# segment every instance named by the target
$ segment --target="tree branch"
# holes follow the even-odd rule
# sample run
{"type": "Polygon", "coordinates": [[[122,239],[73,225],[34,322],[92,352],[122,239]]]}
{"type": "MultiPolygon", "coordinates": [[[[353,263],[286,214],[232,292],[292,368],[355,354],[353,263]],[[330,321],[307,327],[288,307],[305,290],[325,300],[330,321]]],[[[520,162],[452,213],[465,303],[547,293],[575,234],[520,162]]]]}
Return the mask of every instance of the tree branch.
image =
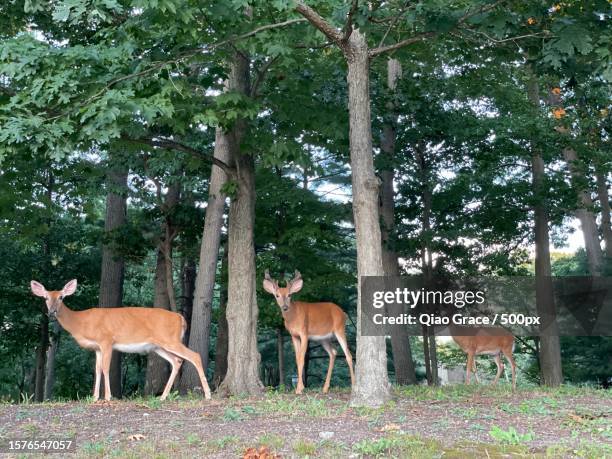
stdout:
{"type": "Polygon", "coordinates": [[[353,0],[347,16],[347,20],[345,25],[344,30],[342,41],[347,42],[353,30],[353,19],[354,15],[358,8],[358,0],[353,0]]]}
{"type": "MultiPolygon", "coordinates": [[[[378,47],[373,49],[369,52],[369,56],[372,58],[384,53],[390,51],[404,47],[416,42],[439,35],[439,32],[430,31],[428,32],[423,32],[391,45],[378,47]]],[[[489,11],[495,8],[507,0],[498,0],[495,2],[473,11],[469,11],[459,18],[455,26],[457,27],[465,22],[472,17],[489,11]]]]}
{"type": "Polygon", "coordinates": [[[191,154],[199,158],[209,160],[215,165],[219,167],[227,174],[231,176],[235,173],[235,169],[231,166],[210,154],[201,151],[192,147],[170,139],[160,138],[142,138],[132,139],[134,138],[121,137],[121,140],[133,143],[137,143],[154,147],[169,149],[173,149],[191,154]]]}
{"type": "Polygon", "coordinates": [[[329,39],[337,44],[337,45],[342,46],[343,35],[334,27],[330,24],[313,9],[305,4],[301,1],[297,1],[295,10],[302,15],[315,27],[320,31],[329,39]]]}
{"type": "Polygon", "coordinates": [[[416,42],[438,35],[438,33],[433,31],[427,32],[420,33],[411,37],[391,45],[378,47],[370,50],[369,54],[370,58],[372,58],[384,53],[390,51],[404,47],[416,42]]]}
{"type": "Polygon", "coordinates": [[[257,72],[256,77],[251,88],[250,95],[253,98],[257,97],[259,87],[264,80],[268,70],[279,58],[279,56],[277,56],[264,63],[261,67],[257,72]]]}

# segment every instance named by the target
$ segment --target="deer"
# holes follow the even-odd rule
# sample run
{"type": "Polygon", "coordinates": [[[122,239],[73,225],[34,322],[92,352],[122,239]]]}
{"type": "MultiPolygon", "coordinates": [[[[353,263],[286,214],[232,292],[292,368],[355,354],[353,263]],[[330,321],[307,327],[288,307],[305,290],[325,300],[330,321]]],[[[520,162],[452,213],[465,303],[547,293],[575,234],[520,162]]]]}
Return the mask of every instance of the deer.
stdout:
{"type": "Polygon", "coordinates": [[[264,290],[274,296],[283,316],[285,326],[291,337],[294,348],[298,373],[298,381],[295,393],[300,395],[304,390],[303,379],[303,372],[304,362],[309,340],[318,341],[329,355],[329,364],[325,381],[322,392],[327,393],[329,389],[332,372],[337,352],[331,342],[334,336],[343,350],[350,371],[351,385],[354,385],[354,374],[352,356],[348,346],[345,331],[347,315],[338,305],[330,302],[322,302],[312,303],[292,300],[292,295],[300,291],[303,286],[303,280],[300,273],[296,270],[293,279],[289,280],[284,288],[279,287],[278,282],[270,277],[268,270],[266,270],[263,285],[264,290]]]}
{"type": "Polygon", "coordinates": [[[49,291],[39,282],[32,280],[30,286],[33,294],[45,299],[49,317],[56,319],[65,330],[70,333],[81,347],[95,352],[96,358],[93,397],[94,401],[99,401],[101,377],[104,376],[105,400],[110,401],[112,396],[109,379],[110,364],[113,350],[128,353],[147,353],[154,352],[170,363],[172,370],[160,399],[165,401],[170,391],[184,359],[189,361],[197,370],[206,399],[211,399],[211,394],[202,365],[200,355],[186,347],[182,342],[187,325],[183,315],[159,308],[131,307],[103,308],[98,307],[80,311],[71,310],[64,303],[65,298],[75,293],[77,286],[77,279],[72,279],[60,291],[49,291]]]}
{"type": "Polygon", "coordinates": [[[467,354],[466,375],[466,384],[470,384],[470,375],[472,371],[475,376],[476,382],[479,382],[476,370],[476,363],[475,359],[476,355],[493,355],[497,368],[497,374],[492,384],[496,385],[504,369],[504,364],[501,358],[502,353],[510,363],[512,372],[512,389],[516,391],[516,366],[513,357],[514,337],[511,333],[500,327],[481,327],[475,328],[463,326],[454,326],[450,329],[452,338],[463,351],[467,354]]]}

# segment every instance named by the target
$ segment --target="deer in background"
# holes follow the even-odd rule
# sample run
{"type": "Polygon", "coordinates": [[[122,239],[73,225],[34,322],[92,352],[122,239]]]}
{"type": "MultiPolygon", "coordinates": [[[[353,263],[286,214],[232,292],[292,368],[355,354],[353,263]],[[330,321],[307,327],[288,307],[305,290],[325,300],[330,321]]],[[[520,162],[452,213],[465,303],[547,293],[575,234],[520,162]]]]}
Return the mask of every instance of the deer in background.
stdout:
{"type": "Polygon", "coordinates": [[[142,353],[155,352],[171,364],[172,370],[160,400],[167,398],[184,359],[190,361],[197,369],[206,399],[211,399],[210,391],[202,366],[200,355],[183,345],[182,341],[186,328],[186,321],[180,314],[157,308],[132,307],[110,308],[94,308],[81,311],[73,311],[66,306],[63,301],[65,297],[73,294],[77,287],[77,279],[69,281],[60,291],[47,291],[43,285],[36,281],[31,281],[31,289],[34,295],[45,298],[49,315],[56,318],[62,327],[69,332],[81,347],[95,351],[96,355],[95,380],[93,395],[95,401],[99,399],[101,376],[104,375],[105,400],[109,401],[111,397],[109,374],[111,359],[113,350],[128,353],[142,353]]]}
{"type": "Polygon", "coordinates": [[[466,384],[470,384],[470,374],[473,370],[477,383],[478,379],[476,371],[476,364],[475,359],[476,355],[493,355],[497,368],[497,374],[492,384],[495,385],[498,381],[504,369],[504,364],[501,358],[502,353],[508,360],[511,366],[512,374],[512,389],[516,390],[516,366],[513,357],[514,337],[510,332],[498,327],[481,327],[475,328],[464,326],[451,326],[450,331],[453,339],[467,355],[466,374],[466,384]]]}
{"type": "Polygon", "coordinates": [[[308,339],[319,341],[329,356],[329,365],[325,382],[323,388],[323,394],[328,392],[335,359],[337,352],[331,341],[335,337],[344,352],[350,370],[351,384],[354,385],[354,375],[352,357],[347,342],[345,333],[346,313],[336,304],[329,302],[310,303],[292,300],[291,296],[302,289],[303,283],[300,273],[296,270],[293,279],[288,281],[285,288],[279,287],[278,282],[270,277],[268,270],[266,270],[263,286],[266,291],[274,296],[281,310],[285,326],[291,336],[295,352],[298,375],[298,383],[296,389],[296,394],[301,394],[304,388],[303,383],[303,371],[305,355],[308,347],[308,339]]]}

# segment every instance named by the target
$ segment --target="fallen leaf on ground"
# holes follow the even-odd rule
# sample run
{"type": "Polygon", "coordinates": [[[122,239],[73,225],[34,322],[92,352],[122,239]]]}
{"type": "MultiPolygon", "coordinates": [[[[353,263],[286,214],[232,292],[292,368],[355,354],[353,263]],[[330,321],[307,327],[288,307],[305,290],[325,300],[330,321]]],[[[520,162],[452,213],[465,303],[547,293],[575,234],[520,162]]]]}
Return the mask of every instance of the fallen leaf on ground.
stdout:
{"type": "Polygon", "coordinates": [[[133,441],[138,441],[142,440],[146,438],[146,436],[142,434],[133,434],[128,436],[128,440],[133,441]]]}

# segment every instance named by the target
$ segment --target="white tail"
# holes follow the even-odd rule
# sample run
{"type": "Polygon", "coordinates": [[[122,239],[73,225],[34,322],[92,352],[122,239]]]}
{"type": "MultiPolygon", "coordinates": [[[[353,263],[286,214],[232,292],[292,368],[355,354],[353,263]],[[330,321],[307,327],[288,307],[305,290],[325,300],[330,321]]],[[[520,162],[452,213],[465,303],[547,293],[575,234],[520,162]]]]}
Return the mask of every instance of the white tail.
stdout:
{"type": "Polygon", "coordinates": [[[504,365],[500,354],[503,353],[510,363],[512,372],[512,386],[514,391],[516,388],[516,366],[513,358],[514,336],[504,329],[497,327],[481,327],[477,329],[463,326],[455,326],[451,328],[451,333],[454,340],[467,355],[466,374],[466,384],[470,384],[470,375],[473,370],[478,383],[475,358],[476,355],[493,355],[497,366],[497,373],[495,378],[493,384],[497,383],[504,369],[504,365]]]}
{"type": "Polygon", "coordinates": [[[72,311],[63,302],[63,298],[76,292],[77,284],[76,278],[67,283],[61,291],[47,291],[43,285],[35,281],[31,281],[31,290],[35,295],[45,298],[49,315],[56,317],[61,326],[70,333],[81,347],[96,351],[96,370],[93,396],[95,400],[99,399],[101,376],[104,375],[105,393],[105,400],[111,400],[111,393],[109,379],[109,371],[113,349],[128,353],[155,352],[171,364],[172,371],[161,397],[162,401],[168,396],[183,361],[188,360],[196,367],[203,387],[206,399],[210,399],[210,390],[203,369],[200,356],[182,344],[182,339],[186,326],[185,320],[180,314],[157,308],[132,307],[114,308],[95,308],[82,311],[72,311]]]}
{"type": "Polygon", "coordinates": [[[291,336],[295,351],[298,374],[297,394],[301,394],[303,390],[303,373],[304,361],[309,339],[319,341],[328,354],[330,359],[326,379],[323,388],[323,394],[328,392],[335,359],[337,351],[331,343],[334,336],[344,351],[349,368],[351,380],[351,384],[354,384],[354,375],[352,358],[345,335],[345,324],[347,316],[343,310],[337,305],[329,302],[309,303],[291,300],[291,295],[301,290],[303,283],[300,273],[296,271],[293,279],[287,283],[286,288],[280,288],[277,281],[273,280],[266,269],[263,285],[265,290],[275,296],[277,302],[281,309],[286,329],[291,336]]]}

